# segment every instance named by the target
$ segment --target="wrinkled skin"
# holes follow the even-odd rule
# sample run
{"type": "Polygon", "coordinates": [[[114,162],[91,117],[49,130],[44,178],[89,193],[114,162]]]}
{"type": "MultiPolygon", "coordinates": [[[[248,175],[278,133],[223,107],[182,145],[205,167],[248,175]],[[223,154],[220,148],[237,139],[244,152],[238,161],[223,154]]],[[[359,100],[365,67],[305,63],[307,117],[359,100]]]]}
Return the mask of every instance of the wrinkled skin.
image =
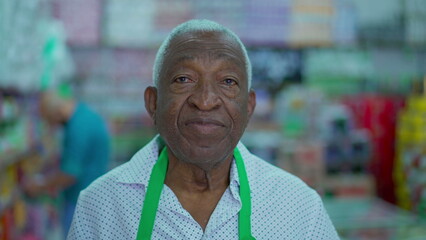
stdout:
{"type": "Polygon", "coordinates": [[[209,171],[223,162],[232,158],[233,152],[245,129],[256,104],[254,91],[248,91],[248,86],[243,54],[236,42],[227,38],[222,34],[214,32],[183,33],[172,41],[161,72],[158,88],[148,87],[145,92],[145,100],[146,108],[153,118],[157,129],[169,148],[169,157],[176,158],[181,161],[197,166],[205,171],[209,171]]]}

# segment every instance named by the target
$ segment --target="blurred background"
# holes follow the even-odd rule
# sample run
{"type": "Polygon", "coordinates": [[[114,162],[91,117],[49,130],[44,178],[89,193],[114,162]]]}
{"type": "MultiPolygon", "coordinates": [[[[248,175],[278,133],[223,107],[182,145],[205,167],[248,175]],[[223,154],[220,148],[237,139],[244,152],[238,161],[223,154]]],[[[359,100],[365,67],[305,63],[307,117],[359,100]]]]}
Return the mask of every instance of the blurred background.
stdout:
{"type": "Polygon", "coordinates": [[[151,83],[152,66],[157,49],[170,30],[181,22],[194,18],[205,18],[219,22],[234,31],[242,40],[248,49],[253,68],[253,86],[257,94],[257,109],[242,140],[252,152],[298,176],[320,193],[332,220],[342,239],[426,239],[426,2],[422,0],[233,0],[200,1],[178,0],[1,0],[0,5],[0,239],[63,239],[60,218],[62,203],[60,195],[29,198],[19,189],[22,179],[58,166],[61,132],[51,130],[40,118],[37,105],[41,91],[64,83],[70,86],[76,98],[87,103],[105,119],[112,137],[111,168],[127,161],[157,133],[144,107],[143,92],[151,83]]]}

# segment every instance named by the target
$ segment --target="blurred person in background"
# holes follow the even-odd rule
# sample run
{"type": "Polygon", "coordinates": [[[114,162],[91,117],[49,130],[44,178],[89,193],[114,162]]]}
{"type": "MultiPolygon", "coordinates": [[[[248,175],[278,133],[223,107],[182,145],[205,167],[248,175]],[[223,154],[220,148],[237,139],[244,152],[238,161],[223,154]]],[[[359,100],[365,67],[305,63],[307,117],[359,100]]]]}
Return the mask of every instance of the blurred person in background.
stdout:
{"type": "Polygon", "coordinates": [[[145,90],[145,107],[152,118],[159,133],[151,142],[135,154],[131,160],[101,177],[80,193],[79,199],[68,239],[238,239],[294,239],[335,240],[338,236],[325,210],[318,194],[299,179],[251,154],[240,140],[256,105],[256,94],[251,88],[251,65],[244,46],[236,35],[221,25],[207,20],[192,20],[176,27],[161,46],[157,54],[153,72],[154,85],[145,90]]]}
{"type": "Polygon", "coordinates": [[[70,92],[58,90],[59,91],[46,91],[41,94],[39,106],[39,111],[42,118],[52,127],[60,127],[63,131],[62,148],[60,154],[59,168],[48,175],[44,176],[40,174],[36,179],[30,179],[26,182],[24,187],[25,191],[30,197],[35,197],[43,194],[63,192],[64,206],[62,216],[63,231],[66,235],[71,223],[77,200],[80,191],[85,188],[98,177],[105,173],[108,167],[110,154],[110,136],[105,122],[102,117],[95,112],[87,105],[72,98],[70,92]]]}

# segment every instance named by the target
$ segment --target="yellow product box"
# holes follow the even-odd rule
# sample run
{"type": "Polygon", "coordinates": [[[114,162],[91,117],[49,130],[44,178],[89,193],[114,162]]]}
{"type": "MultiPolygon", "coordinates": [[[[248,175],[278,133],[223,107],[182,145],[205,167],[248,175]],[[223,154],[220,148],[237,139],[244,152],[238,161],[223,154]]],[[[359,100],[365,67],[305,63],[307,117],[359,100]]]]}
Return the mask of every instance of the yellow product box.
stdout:
{"type": "Polygon", "coordinates": [[[397,143],[403,145],[409,144],[412,141],[413,137],[413,133],[412,131],[408,131],[404,129],[397,129],[397,143]]]}
{"type": "Polygon", "coordinates": [[[3,170],[3,172],[0,187],[0,198],[5,199],[9,199],[11,196],[16,184],[16,172],[14,166],[10,166],[3,170]]]}
{"type": "Polygon", "coordinates": [[[407,105],[408,109],[410,109],[419,113],[426,113],[426,96],[411,96],[408,98],[407,105]]]}
{"type": "Polygon", "coordinates": [[[425,114],[418,114],[414,116],[412,116],[411,121],[412,126],[414,131],[420,131],[424,129],[425,129],[426,125],[426,119],[424,115],[425,114]]]}
{"type": "Polygon", "coordinates": [[[426,144],[426,132],[422,131],[417,131],[412,134],[413,142],[414,144],[418,145],[422,145],[426,144]]]}

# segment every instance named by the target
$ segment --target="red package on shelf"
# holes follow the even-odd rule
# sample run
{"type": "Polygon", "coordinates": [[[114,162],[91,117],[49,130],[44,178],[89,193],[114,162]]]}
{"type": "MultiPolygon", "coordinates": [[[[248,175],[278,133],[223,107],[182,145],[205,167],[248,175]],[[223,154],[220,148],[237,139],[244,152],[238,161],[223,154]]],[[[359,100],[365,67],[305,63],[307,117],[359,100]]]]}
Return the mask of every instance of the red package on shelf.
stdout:
{"type": "Polygon", "coordinates": [[[395,135],[397,115],[404,105],[404,99],[400,97],[394,96],[366,95],[357,95],[343,98],[341,102],[350,108],[357,128],[366,129],[370,132],[373,144],[373,156],[369,168],[375,179],[377,195],[388,202],[392,203],[396,202],[395,194],[394,190],[395,186],[393,178],[393,170],[395,154],[395,135]]]}
{"type": "Polygon", "coordinates": [[[11,232],[13,228],[13,215],[10,209],[4,209],[6,210],[2,210],[0,220],[0,240],[6,240],[13,239],[12,236],[12,232],[11,232]]]}

